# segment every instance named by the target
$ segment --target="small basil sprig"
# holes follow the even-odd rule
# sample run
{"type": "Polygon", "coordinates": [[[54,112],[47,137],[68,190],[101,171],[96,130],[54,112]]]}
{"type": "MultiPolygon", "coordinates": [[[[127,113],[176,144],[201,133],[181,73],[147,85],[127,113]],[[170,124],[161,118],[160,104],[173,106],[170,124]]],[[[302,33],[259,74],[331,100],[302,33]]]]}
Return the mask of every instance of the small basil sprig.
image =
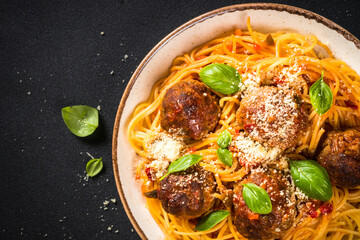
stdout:
{"type": "Polygon", "coordinates": [[[163,179],[171,173],[182,171],[186,170],[187,169],[198,162],[204,157],[200,155],[190,154],[191,155],[186,155],[176,160],[169,165],[168,169],[166,174],[159,179],[161,180],[163,179]]]}
{"type": "Polygon", "coordinates": [[[315,161],[311,160],[300,160],[296,161],[290,161],[290,170],[292,178],[296,186],[309,197],[315,199],[323,201],[327,201],[331,199],[332,195],[332,186],[328,175],[326,171],[320,164],[315,161]]]}
{"type": "Polygon", "coordinates": [[[102,158],[98,158],[100,159],[92,159],[87,163],[86,167],[86,171],[89,176],[92,177],[96,176],[102,170],[103,166],[102,158]]]}
{"type": "Polygon", "coordinates": [[[232,138],[232,137],[229,131],[227,129],[225,130],[221,133],[217,139],[217,144],[222,148],[226,148],[230,145],[232,138]]]}
{"type": "Polygon", "coordinates": [[[310,87],[309,94],[312,106],[319,115],[321,115],[325,113],[331,108],[333,99],[333,94],[330,88],[323,80],[324,71],[322,74],[319,80],[318,80],[310,87]]]}
{"type": "Polygon", "coordinates": [[[197,224],[195,228],[196,231],[205,231],[210,229],[225,219],[230,213],[229,211],[223,210],[219,210],[212,212],[203,217],[197,224]]]}
{"type": "Polygon", "coordinates": [[[77,136],[81,137],[85,137],[91,135],[95,131],[98,126],[99,122],[98,110],[94,108],[84,105],[78,105],[72,106],[62,108],[61,113],[62,111],[62,117],[66,125],[71,132],[77,136]]]}
{"type": "Polygon", "coordinates": [[[205,67],[201,70],[199,75],[201,80],[209,87],[213,90],[227,95],[232,94],[240,90],[241,81],[241,77],[237,70],[234,68],[225,64],[215,63],[216,64],[211,64],[205,67]]]}
{"type": "Polygon", "coordinates": [[[272,210],[272,206],[270,198],[267,192],[262,188],[252,183],[246,183],[248,184],[243,184],[243,197],[246,204],[252,212],[260,214],[267,214],[271,212],[272,210]]]}
{"type": "Polygon", "coordinates": [[[221,162],[225,164],[227,166],[231,167],[233,163],[233,158],[231,152],[227,149],[218,148],[217,151],[217,155],[221,162]]]}

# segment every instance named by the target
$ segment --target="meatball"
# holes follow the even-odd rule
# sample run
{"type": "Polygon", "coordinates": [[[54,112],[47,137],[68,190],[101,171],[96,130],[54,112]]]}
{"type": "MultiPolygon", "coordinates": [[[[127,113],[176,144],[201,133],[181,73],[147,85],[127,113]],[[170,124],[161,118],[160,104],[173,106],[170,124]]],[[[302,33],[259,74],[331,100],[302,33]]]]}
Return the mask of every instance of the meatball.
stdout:
{"type": "Polygon", "coordinates": [[[318,157],[317,160],[327,171],[331,180],[335,185],[343,187],[354,187],[360,185],[360,127],[355,129],[349,129],[345,131],[336,131],[330,132],[324,143],[323,148],[318,157]]]}
{"type": "Polygon", "coordinates": [[[271,147],[276,147],[282,150],[294,146],[302,132],[308,126],[308,117],[299,95],[293,90],[287,90],[267,86],[259,88],[246,96],[241,102],[240,107],[236,114],[237,121],[239,124],[251,138],[262,143],[266,143],[271,147]]]}
{"type": "Polygon", "coordinates": [[[198,217],[211,209],[215,203],[215,199],[212,195],[215,191],[216,186],[214,177],[212,173],[207,171],[200,167],[193,167],[185,172],[181,172],[176,174],[171,174],[165,178],[160,182],[160,186],[158,190],[158,197],[161,202],[163,209],[172,215],[193,218],[198,217]]]}
{"type": "Polygon", "coordinates": [[[200,139],[205,136],[208,132],[213,131],[218,121],[218,117],[220,110],[215,98],[204,83],[194,80],[184,80],[176,84],[167,90],[162,103],[161,127],[171,133],[176,132],[196,140],[200,139]]]}
{"type": "Polygon", "coordinates": [[[240,234],[241,234],[245,237],[252,239],[269,239],[280,238],[284,232],[292,226],[295,220],[296,210],[295,198],[291,190],[289,180],[276,170],[266,170],[259,168],[254,171],[246,178],[234,188],[234,195],[233,199],[235,214],[235,225],[240,234]],[[246,204],[243,198],[242,191],[243,193],[243,186],[241,185],[247,183],[253,183],[263,188],[268,192],[272,205],[272,211],[268,214],[257,214],[251,211],[246,204]]]}

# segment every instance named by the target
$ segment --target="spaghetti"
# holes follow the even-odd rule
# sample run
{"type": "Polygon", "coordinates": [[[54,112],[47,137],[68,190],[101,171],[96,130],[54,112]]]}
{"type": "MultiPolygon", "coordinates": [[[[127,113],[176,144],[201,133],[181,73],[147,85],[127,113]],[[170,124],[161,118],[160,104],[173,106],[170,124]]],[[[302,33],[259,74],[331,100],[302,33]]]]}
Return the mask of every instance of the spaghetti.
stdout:
{"type": "MultiPolygon", "coordinates": [[[[169,76],[159,81],[154,85],[148,100],[138,105],[135,109],[128,128],[127,136],[133,148],[142,159],[137,167],[136,176],[144,193],[159,187],[159,178],[150,179],[146,168],[153,160],[147,152],[149,140],[161,132],[161,104],[167,90],[178,82],[188,79],[198,79],[200,70],[208,64],[217,63],[223,63],[233,67],[239,72],[248,90],[253,86],[263,84],[268,74],[276,75],[277,83],[282,84],[299,92],[308,112],[309,126],[294,148],[286,150],[283,154],[292,159],[314,158],[316,151],[320,149],[319,143],[324,135],[328,131],[325,126],[330,125],[334,130],[360,126],[360,76],[342,61],[334,59],[330,50],[314,36],[306,36],[291,32],[278,32],[267,34],[253,31],[248,18],[247,31],[235,30],[233,34],[215,39],[193,50],[188,54],[175,58],[171,67],[169,76]],[[312,107],[309,96],[309,88],[320,76],[323,71],[326,81],[330,87],[334,97],[332,107],[324,115],[318,115],[312,107]],[[326,56],[319,54],[318,48],[322,49],[326,56]]],[[[288,231],[284,233],[281,239],[360,239],[360,186],[352,188],[342,188],[333,186],[333,196],[330,201],[323,203],[323,208],[319,208],[312,214],[306,211],[298,211],[294,224],[288,231]],[[325,207],[333,207],[331,211],[325,207]]],[[[201,140],[195,141],[185,146],[187,152],[204,156],[199,165],[208,171],[214,173],[218,191],[213,195],[220,200],[224,200],[229,183],[241,181],[248,172],[236,160],[230,168],[217,159],[216,151],[217,147],[216,141],[220,133],[226,129],[234,136],[241,130],[236,120],[236,112],[240,105],[241,94],[226,95],[215,93],[219,97],[220,119],[214,131],[201,140]]],[[[147,198],[146,205],[150,212],[163,231],[167,239],[246,239],[235,229],[233,213],[210,230],[199,232],[194,230],[196,221],[187,218],[177,217],[167,213],[162,207],[159,200],[147,198]]]]}

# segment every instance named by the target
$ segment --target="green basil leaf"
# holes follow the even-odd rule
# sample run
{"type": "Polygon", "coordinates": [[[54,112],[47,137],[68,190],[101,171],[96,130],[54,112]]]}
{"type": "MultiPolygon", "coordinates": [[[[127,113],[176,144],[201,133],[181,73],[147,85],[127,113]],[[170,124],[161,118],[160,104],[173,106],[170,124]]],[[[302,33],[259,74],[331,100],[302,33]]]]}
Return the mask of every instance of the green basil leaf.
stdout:
{"type": "Polygon", "coordinates": [[[176,160],[169,165],[168,169],[166,174],[159,179],[161,180],[165,178],[165,177],[171,173],[182,171],[186,170],[187,169],[198,162],[204,157],[200,155],[190,154],[191,155],[186,155],[176,160]]]}
{"type": "Polygon", "coordinates": [[[86,168],[87,173],[90,177],[94,177],[95,176],[102,170],[103,166],[102,158],[98,158],[100,159],[92,159],[87,163],[86,168]]]}
{"type": "Polygon", "coordinates": [[[222,148],[226,148],[230,145],[232,138],[232,137],[229,131],[227,129],[225,130],[221,133],[217,139],[217,144],[222,148]]]}
{"type": "Polygon", "coordinates": [[[319,115],[321,115],[325,113],[331,108],[333,99],[333,94],[330,87],[323,81],[323,73],[324,75],[323,71],[322,74],[319,80],[318,80],[310,87],[309,94],[312,106],[319,115]]]}
{"type": "Polygon", "coordinates": [[[72,106],[62,108],[61,113],[62,111],[62,117],[66,125],[71,132],[77,136],[81,137],[85,137],[91,135],[95,130],[98,126],[99,121],[98,110],[94,108],[84,105],[78,105],[72,106]]]}
{"type": "Polygon", "coordinates": [[[229,211],[223,210],[219,210],[212,212],[203,217],[197,224],[195,228],[196,231],[204,231],[208,230],[212,228],[217,224],[224,220],[230,213],[229,211]]]}
{"type": "Polygon", "coordinates": [[[231,167],[233,163],[233,158],[231,152],[227,149],[218,148],[217,151],[217,155],[220,161],[227,166],[231,167]]]}
{"type": "Polygon", "coordinates": [[[296,186],[306,195],[311,198],[323,201],[327,201],[331,199],[332,195],[332,186],[328,175],[326,171],[320,164],[315,161],[311,160],[300,160],[296,161],[290,161],[290,170],[292,178],[296,186]]]}
{"type": "Polygon", "coordinates": [[[216,64],[211,64],[202,68],[199,75],[201,80],[209,87],[213,90],[227,95],[235,93],[239,91],[242,83],[241,81],[241,77],[237,70],[234,68],[225,64],[214,63],[216,64]]]}
{"type": "Polygon", "coordinates": [[[266,190],[252,183],[246,183],[248,184],[243,184],[243,197],[246,204],[252,212],[260,214],[267,214],[271,212],[272,210],[272,206],[270,198],[266,190]]]}

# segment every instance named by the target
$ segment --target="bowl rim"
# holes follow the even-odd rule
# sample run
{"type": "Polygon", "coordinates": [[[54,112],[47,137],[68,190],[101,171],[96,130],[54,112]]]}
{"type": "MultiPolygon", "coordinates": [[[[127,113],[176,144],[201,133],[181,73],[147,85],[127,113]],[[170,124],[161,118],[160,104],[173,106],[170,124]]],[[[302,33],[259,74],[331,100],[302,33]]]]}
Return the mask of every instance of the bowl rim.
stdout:
{"type": "Polygon", "coordinates": [[[194,25],[210,18],[230,12],[245,10],[267,10],[284,11],[293,14],[302,16],[308,19],[314,20],[337,32],[343,36],[348,40],[354,43],[357,48],[360,49],[360,41],[352,34],[341,26],[326,18],[320,15],[308,10],[288,5],[273,3],[247,3],[245,4],[240,4],[232,5],[213,10],[203,14],[190,20],[174,30],[153,47],[140,63],[131,77],[123,94],[116,115],[113,129],[112,146],[112,159],[114,175],[117,188],[122,204],[128,217],[141,239],[146,240],[148,239],[135,218],[132,213],[125,197],[120,178],[118,167],[117,149],[118,145],[118,136],[121,118],[127,99],[134,84],[144,68],[151,59],[157,52],[161,48],[168,42],[182,32],[194,25]]]}

